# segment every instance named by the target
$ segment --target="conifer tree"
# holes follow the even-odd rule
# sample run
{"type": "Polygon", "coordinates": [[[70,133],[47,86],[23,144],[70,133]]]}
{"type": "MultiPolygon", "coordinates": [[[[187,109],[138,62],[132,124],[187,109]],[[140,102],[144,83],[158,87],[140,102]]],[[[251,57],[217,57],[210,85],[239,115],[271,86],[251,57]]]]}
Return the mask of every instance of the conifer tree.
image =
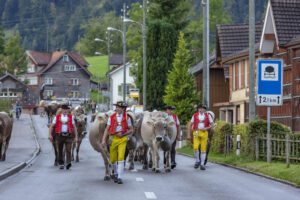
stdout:
{"type": "Polygon", "coordinates": [[[198,101],[199,95],[196,91],[194,79],[192,75],[188,71],[190,64],[190,52],[186,47],[186,43],[184,39],[184,34],[181,32],[179,37],[178,44],[177,52],[176,52],[173,64],[173,69],[169,71],[167,78],[168,83],[167,84],[165,92],[167,94],[163,97],[164,103],[168,105],[172,105],[176,106],[175,112],[179,117],[181,119],[182,123],[186,123],[190,118],[193,113],[193,108],[194,104],[198,101]]]}

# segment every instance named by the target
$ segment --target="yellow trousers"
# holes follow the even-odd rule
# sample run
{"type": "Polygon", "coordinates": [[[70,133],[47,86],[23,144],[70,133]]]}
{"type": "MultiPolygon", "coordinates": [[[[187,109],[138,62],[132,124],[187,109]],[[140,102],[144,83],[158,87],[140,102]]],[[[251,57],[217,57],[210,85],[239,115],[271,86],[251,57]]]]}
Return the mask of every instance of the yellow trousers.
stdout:
{"type": "Polygon", "coordinates": [[[198,131],[193,131],[193,147],[195,151],[197,151],[199,147],[200,142],[201,144],[201,152],[206,152],[206,149],[208,137],[208,131],[203,132],[202,130],[196,130],[198,131]]]}
{"type": "Polygon", "coordinates": [[[123,161],[124,159],[126,147],[127,141],[127,136],[124,136],[120,138],[115,135],[109,137],[112,137],[112,142],[110,148],[110,160],[111,164],[114,164],[118,161],[123,161]]]}

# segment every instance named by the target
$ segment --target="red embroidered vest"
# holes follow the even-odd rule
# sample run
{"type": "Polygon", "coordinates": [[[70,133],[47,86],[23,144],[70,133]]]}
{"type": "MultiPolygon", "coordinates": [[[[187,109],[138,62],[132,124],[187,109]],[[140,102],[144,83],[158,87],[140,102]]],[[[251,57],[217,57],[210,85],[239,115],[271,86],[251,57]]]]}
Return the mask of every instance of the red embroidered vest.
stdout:
{"type": "MultiPolygon", "coordinates": [[[[118,125],[117,117],[117,113],[114,114],[110,116],[111,122],[110,130],[110,134],[116,134],[116,129],[118,125]]],[[[130,116],[126,115],[128,117],[125,117],[125,113],[124,113],[121,121],[122,133],[126,133],[128,128],[127,121],[129,117],[130,116]]]]}
{"type": "MultiPolygon", "coordinates": [[[[61,133],[62,123],[61,119],[61,115],[62,114],[56,116],[55,132],[57,133],[61,133]]],[[[72,115],[67,115],[68,117],[67,124],[68,128],[68,132],[71,133],[73,132],[72,119],[72,115]]]]}
{"type": "MultiPolygon", "coordinates": [[[[195,113],[194,116],[194,122],[193,129],[195,132],[198,128],[199,118],[199,113],[195,113]]],[[[205,115],[204,120],[204,126],[205,128],[209,127],[209,118],[208,113],[205,112],[204,115],[205,115]]]]}

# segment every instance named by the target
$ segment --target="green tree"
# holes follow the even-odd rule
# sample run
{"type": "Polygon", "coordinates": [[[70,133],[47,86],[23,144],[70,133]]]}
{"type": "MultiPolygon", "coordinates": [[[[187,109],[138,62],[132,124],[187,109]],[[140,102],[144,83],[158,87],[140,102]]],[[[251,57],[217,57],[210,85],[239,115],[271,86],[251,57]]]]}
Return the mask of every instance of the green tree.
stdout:
{"type": "Polygon", "coordinates": [[[183,124],[184,124],[189,120],[191,116],[194,111],[193,105],[197,102],[199,98],[199,94],[197,93],[193,76],[188,72],[190,65],[190,53],[188,49],[186,43],[184,39],[184,34],[181,32],[179,37],[178,46],[173,63],[173,69],[169,71],[167,78],[167,84],[165,92],[166,94],[163,98],[165,104],[172,105],[176,106],[175,114],[179,116],[183,124]]]}
{"type": "MultiPolygon", "coordinates": [[[[202,60],[203,53],[202,48],[203,50],[203,18],[202,13],[201,15],[196,17],[196,19],[190,21],[190,22],[184,31],[188,45],[188,48],[191,49],[193,57],[193,64],[194,64],[202,60]]],[[[229,15],[225,10],[224,12],[224,0],[210,0],[210,35],[212,35],[215,37],[210,37],[210,51],[213,51],[215,49],[216,39],[215,34],[216,36],[216,25],[219,24],[228,24],[232,21],[229,15]]]]}
{"type": "Polygon", "coordinates": [[[4,50],[5,39],[4,41],[5,34],[4,31],[2,27],[0,27],[0,54],[3,54],[4,50]]]}
{"type": "Polygon", "coordinates": [[[27,66],[27,62],[25,53],[24,48],[20,46],[21,38],[18,32],[17,31],[16,36],[11,36],[5,44],[4,49],[4,57],[2,61],[0,63],[0,73],[1,75],[5,74],[6,71],[12,74],[17,73],[15,74],[20,75],[26,73],[27,66]]]}

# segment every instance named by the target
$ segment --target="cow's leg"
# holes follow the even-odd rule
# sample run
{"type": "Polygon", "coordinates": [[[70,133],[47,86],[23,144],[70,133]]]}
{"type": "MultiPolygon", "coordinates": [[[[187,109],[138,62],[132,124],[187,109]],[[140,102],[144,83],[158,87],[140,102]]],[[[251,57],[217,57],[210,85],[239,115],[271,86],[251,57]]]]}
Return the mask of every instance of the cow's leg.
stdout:
{"type": "Polygon", "coordinates": [[[146,159],[148,159],[147,155],[148,149],[148,147],[145,143],[144,146],[144,158],[143,169],[148,170],[148,160],[146,159]]]}
{"type": "Polygon", "coordinates": [[[0,161],[2,161],[2,154],[3,150],[2,152],[3,144],[2,140],[1,138],[0,145],[0,161]]]}
{"type": "Polygon", "coordinates": [[[154,155],[155,162],[155,166],[154,170],[156,173],[160,173],[161,172],[159,168],[159,160],[160,160],[158,148],[154,147],[153,155],[154,155]]]}
{"type": "Polygon", "coordinates": [[[71,147],[71,160],[74,161],[74,151],[76,147],[76,142],[73,141],[71,147]]]}
{"type": "Polygon", "coordinates": [[[101,154],[103,158],[106,170],[105,169],[105,173],[104,180],[106,181],[110,180],[110,171],[108,159],[107,154],[104,149],[101,148],[101,154]]]}
{"type": "Polygon", "coordinates": [[[54,149],[55,157],[54,166],[58,166],[58,150],[57,145],[55,141],[53,141],[52,144],[54,149]]]}
{"type": "Polygon", "coordinates": [[[153,168],[153,156],[152,149],[151,147],[149,154],[149,168],[153,168]]]}
{"type": "Polygon", "coordinates": [[[82,139],[77,142],[76,155],[76,162],[79,162],[79,154],[80,146],[82,142],[82,139]]]}
{"type": "Polygon", "coordinates": [[[170,163],[170,151],[166,151],[165,154],[166,162],[165,167],[165,171],[168,172],[166,173],[171,172],[170,163]]]}
{"type": "Polygon", "coordinates": [[[4,148],[2,154],[2,159],[1,157],[2,161],[5,161],[6,157],[6,152],[9,144],[10,138],[12,136],[8,136],[4,142],[3,145],[4,148]]]}
{"type": "Polygon", "coordinates": [[[133,159],[134,155],[134,149],[130,149],[132,150],[129,150],[129,161],[130,163],[129,170],[133,170],[134,168],[134,157],[133,159]]]}
{"type": "Polygon", "coordinates": [[[209,132],[209,137],[207,143],[206,152],[206,156],[205,160],[204,165],[206,165],[208,157],[208,156],[210,149],[211,142],[213,137],[214,131],[212,128],[209,132]]]}

